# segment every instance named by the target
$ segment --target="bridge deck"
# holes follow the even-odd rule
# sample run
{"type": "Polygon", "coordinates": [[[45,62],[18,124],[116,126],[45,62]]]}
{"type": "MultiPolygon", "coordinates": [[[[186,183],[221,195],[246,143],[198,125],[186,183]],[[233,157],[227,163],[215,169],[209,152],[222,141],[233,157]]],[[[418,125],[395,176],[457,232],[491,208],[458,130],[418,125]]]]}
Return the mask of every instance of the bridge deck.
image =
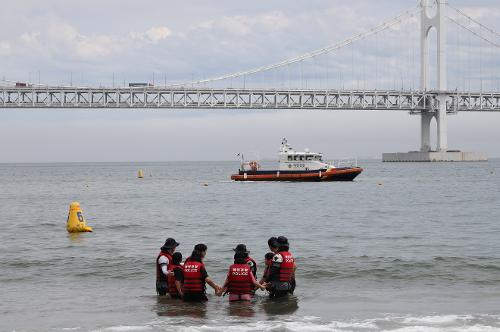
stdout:
{"type": "MultiPolygon", "coordinates": [[[[435,111],[438,105],[437,97],[440,93],[433,91],[389,91],[317,90],[283,90],[261,89],[218,89],[196,88],[178,89],[153,87],[141,88],[102,88],[40,87],[0,87],[0,108],[155,108],[178,109],[316,109],[339,110],[393,110],[414,112],[435,111]]],[[[448,113],[463,111],[500,111],[500,93],[479,93],[446,92],[448,113]]]]}

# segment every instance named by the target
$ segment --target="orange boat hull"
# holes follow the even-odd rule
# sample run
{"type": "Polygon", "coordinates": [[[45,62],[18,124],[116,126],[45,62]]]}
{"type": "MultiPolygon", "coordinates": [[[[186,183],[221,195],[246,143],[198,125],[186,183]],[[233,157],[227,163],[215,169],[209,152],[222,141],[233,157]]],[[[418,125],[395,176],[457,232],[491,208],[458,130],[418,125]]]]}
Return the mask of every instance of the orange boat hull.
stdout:
{"type": "Polygon", "coordinates": [[[348,168],[340,168],[330,169],[326,171],[308,172],[284,172],[256,171],[242,172],[232,175],[231,179],[235,181],[310,181],[314,182],[327,181],[352,181],[364,170],[359,167],[350,167],[348,168]]]}

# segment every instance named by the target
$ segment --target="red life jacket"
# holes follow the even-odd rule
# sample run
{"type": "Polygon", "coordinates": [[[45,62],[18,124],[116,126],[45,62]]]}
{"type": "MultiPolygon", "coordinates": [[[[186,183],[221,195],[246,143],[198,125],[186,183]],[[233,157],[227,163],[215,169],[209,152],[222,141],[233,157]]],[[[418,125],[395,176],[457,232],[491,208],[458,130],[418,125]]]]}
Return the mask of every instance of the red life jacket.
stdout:
{"type": "Polygon", "coordinates": [[[279,281],[282,282],[289,282],[292,280],[294,273],[294,265],[295,260],[293,256],[290,252],[283,251],[278,253],[282,256],[283,260],[280,266],[279,281]]]}
{"type": "Polygon", "coordinates": [[[167,276],[163,274],[159,261],[160,257],[165,256],[168,260],[170,265],[172,261],[172,256],[168,253],[161,251],[157,257],[156,262],[156,281],[159,282],[168,282],[167,277],[167,276]]]}
{"type": "MultiPolygon", "coordinates": [[[[175,283],[175,274],[173,273],[168,275],[168,280],[169,294],[172,296],[179,295],[175,283]]],[[[178,268],[182,269],[182,266],[180,265],[169,264],[169,272],[174,272],[174,270],[178,268]]]]}
{"type": "Polygon", "coordinates": [[[257,265],[256,261],[252,258],[251,257],[247,257],[245,260],[245,263],[251,262],[253,263],[253,267],[252,265],[251,270],[255,278],[256,278],[257,272],[257,265]]]}
{"type": "Polygon", "coordinates": [[[201,270],[204,266],[204,264],[199,262],[190,260],[184,264],[183,268],[184,282],[183,286],[184,290],[184,293],[203,293],[205,289],[205,282],[202,275],[201,270]]]}
{"type": "Polygon", "coordinates": [[[230,266],[228,276],[228,292],[232,294],[251,294],[254,289],[254,286],[252,278],[252,272],[250,266],[247,264],[234,264],[230,266]]]}

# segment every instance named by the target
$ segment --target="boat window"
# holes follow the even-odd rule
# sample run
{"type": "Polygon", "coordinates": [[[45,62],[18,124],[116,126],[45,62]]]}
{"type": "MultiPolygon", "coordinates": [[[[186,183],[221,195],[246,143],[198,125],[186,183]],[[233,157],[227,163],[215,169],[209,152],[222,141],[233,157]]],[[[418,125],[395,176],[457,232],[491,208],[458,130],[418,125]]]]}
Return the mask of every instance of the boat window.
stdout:
{"type": "Polygon", "coordinates": [[[289,155],[288,156],[288,161],[292,161],[293,160],[293,156],[289,155]]]}
{"type": "Polygon", "coordinates": [[[313,156],[306,156],[306,160],[311,161],[309,160],[313,160],[313,156]]]}
{"type": "Polygon", "coordinates": [[[301,162],[302,161],[304,160],[304,156],[302,154],[300,157],[301,162]]]}
{"type": "Polygon", "coordinates": [[[296,155],[294,155],[294,160],[298,160],[298,156],[296,155]]]}

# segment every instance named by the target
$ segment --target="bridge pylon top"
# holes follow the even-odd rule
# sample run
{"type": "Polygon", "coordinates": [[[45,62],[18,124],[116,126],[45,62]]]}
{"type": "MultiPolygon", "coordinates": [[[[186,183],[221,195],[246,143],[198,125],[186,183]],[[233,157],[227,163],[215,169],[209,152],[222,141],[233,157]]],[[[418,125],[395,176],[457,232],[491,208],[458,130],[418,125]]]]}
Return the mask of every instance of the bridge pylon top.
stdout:
{"type": "Polygon", "coordinates": [[[437,85],[436,87],[438,91],[447,91],[447,75],[446,52],[446,0],[421,0],[421,79],[421,90],[426,91],[431,89],[430,84],[429,44],[429,35],[432,29],[436,30],[437,36],[437,85]]]}

